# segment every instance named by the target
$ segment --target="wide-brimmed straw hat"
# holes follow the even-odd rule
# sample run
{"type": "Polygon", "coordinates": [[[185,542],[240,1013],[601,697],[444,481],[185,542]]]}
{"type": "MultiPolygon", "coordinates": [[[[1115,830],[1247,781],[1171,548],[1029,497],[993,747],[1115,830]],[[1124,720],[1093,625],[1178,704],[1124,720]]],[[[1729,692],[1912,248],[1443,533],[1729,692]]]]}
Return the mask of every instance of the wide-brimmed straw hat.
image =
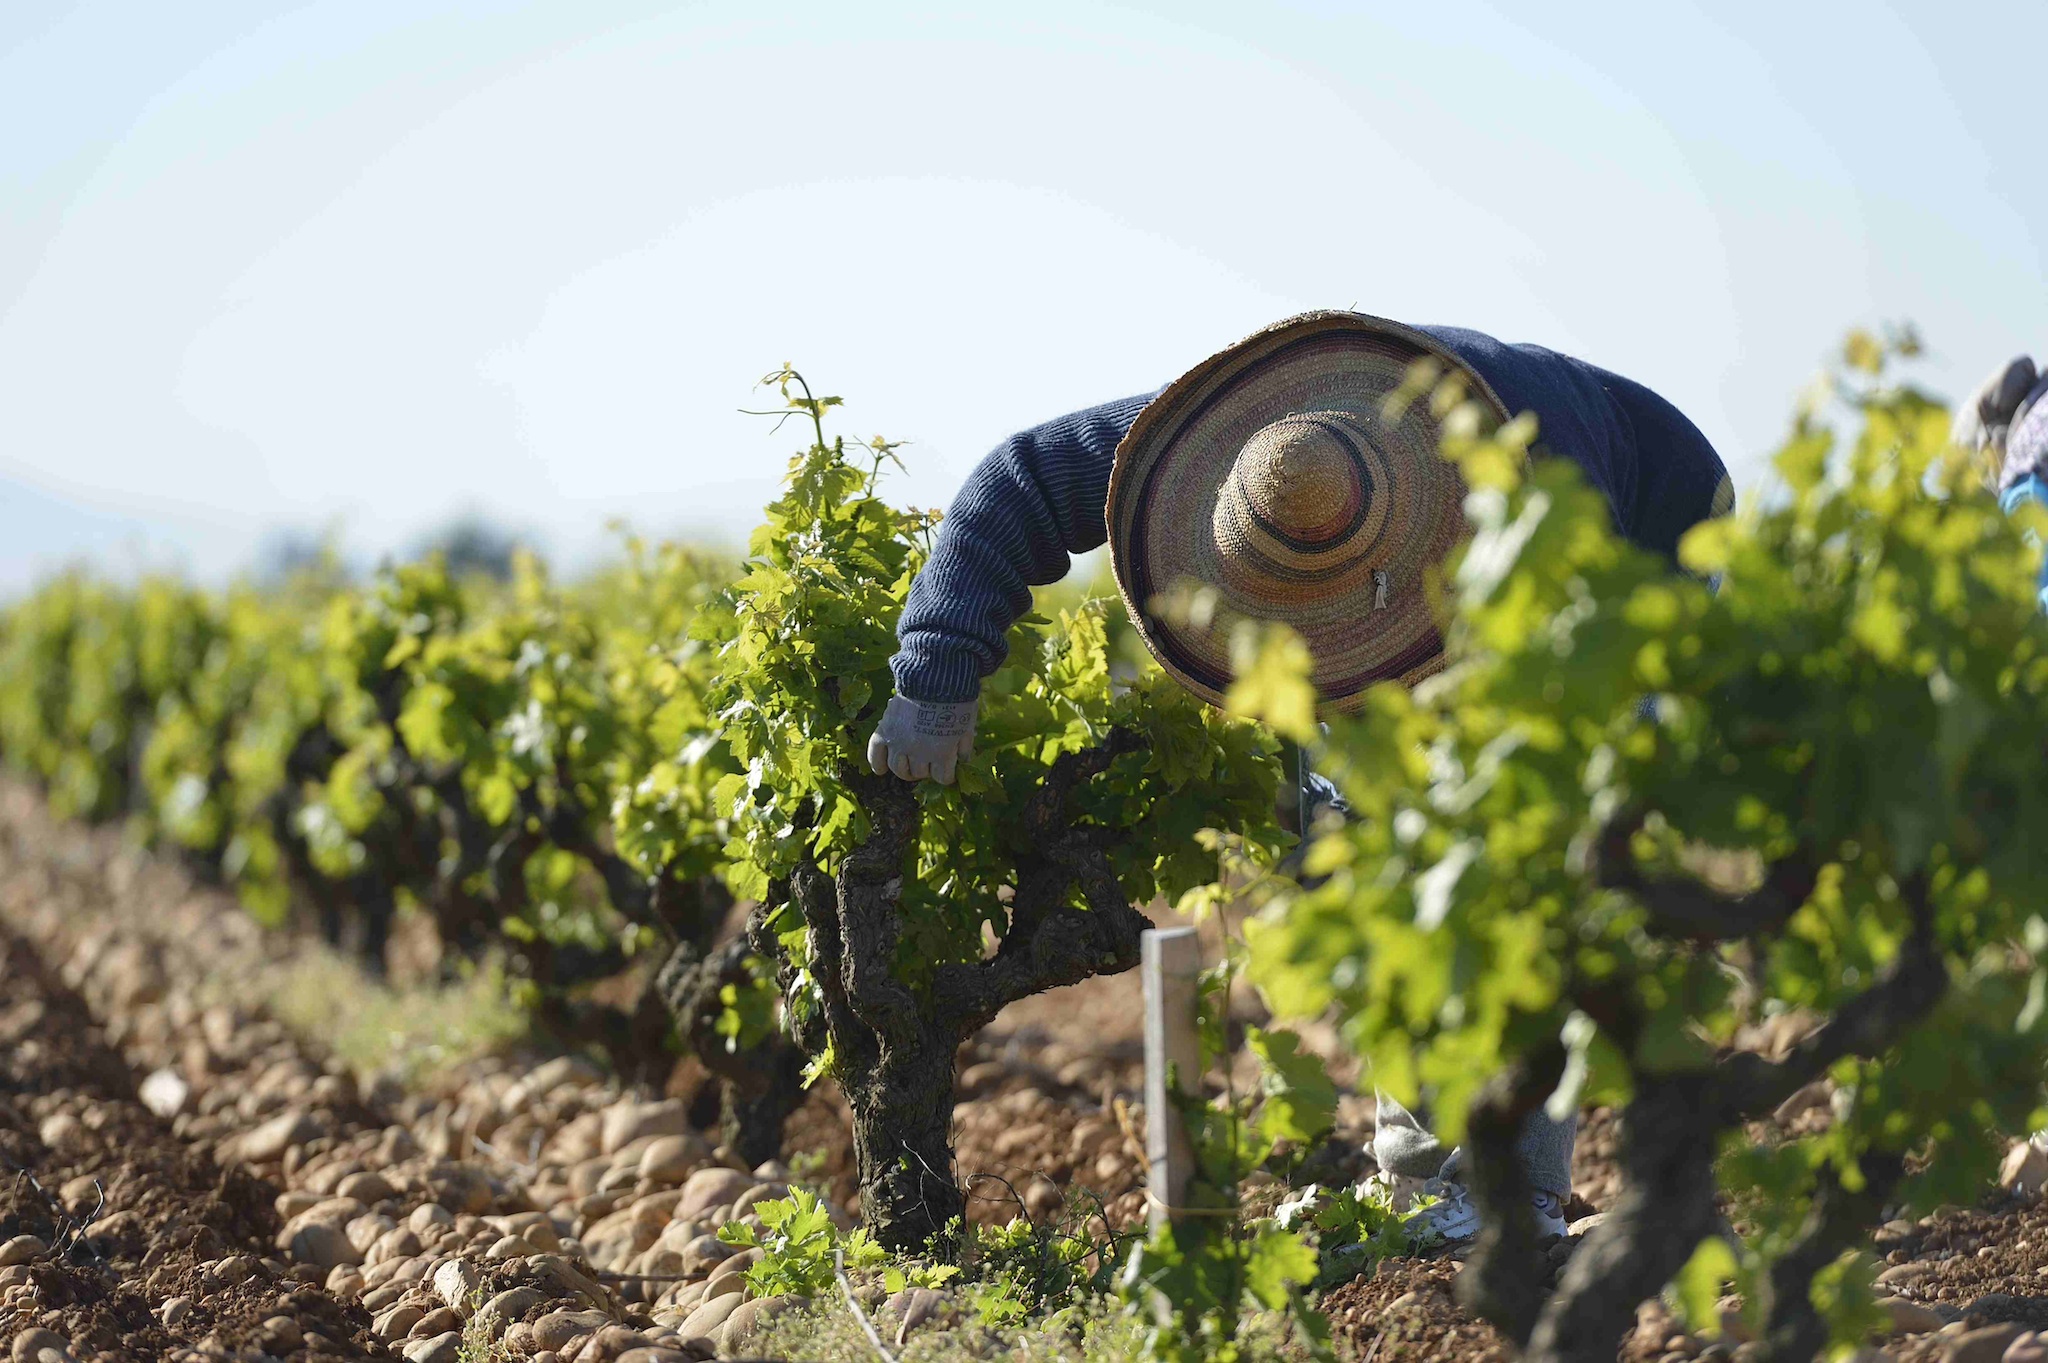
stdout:
{"type": "Polygon", "coordinates": [[[1378,680],[1419,681],[1442,666],[1442,640],[1425,579],[1469,533],[1463,510],[1464,480],[1438,450],[1443,426],[1426,399],[1409,402],[1391,419],[1383,409],[1418,360],[1434,357],[1446,371],[1463,374],[1469,395],[1498,423],[1508,416],[1499,399],[1477,374],[1429,335],[1391,321],[1353,312],[1320,310],[1278,323],[1201,362],[1149,403],[1115,452],[1106,512],[1113,571],[1134,623],[1161,666],[1205,700],[1219,704],[1232,679],[1229,633],[1184,611],[1162,610],[1176,587],[1211,587],[1226,614],[1284,622],[1304,637],[1313,657],[1312,679],[1326,708],[1341,709],[1378,680]]]}

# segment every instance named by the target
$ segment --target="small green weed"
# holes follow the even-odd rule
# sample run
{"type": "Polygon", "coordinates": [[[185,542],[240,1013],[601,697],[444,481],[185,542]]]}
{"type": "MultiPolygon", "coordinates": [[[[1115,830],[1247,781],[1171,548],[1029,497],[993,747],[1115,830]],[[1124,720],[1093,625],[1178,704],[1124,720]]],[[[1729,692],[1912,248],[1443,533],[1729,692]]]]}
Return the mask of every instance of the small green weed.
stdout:
{"type": "Polygon", "coordinates": [[[1273,1220],[1282,1230],[1314,1229],[1319,1265],[1313,1287],[1319,1291],[1346,1281],[1386,1259],[1409,1256],[1440,1243],[1438,1234],[1418,1226],[1421,1216],[1437,1199],[1419,1196],[1405,1212],[1395,1212],[1389,1192],[1369,1182],[1330,1191],[1312,1182],[1278,1206],[1273,1220]]]}
{"type": "Polygon", "coordinates": [[[825,1151],[799,1151],[789,1156],[787,1162],[790,1169],[790,1179],[791,1183],[822,1187],[829,1178],[831,1159],[825,1151]]]}
{"type": "MultiPolygon", "coordinates": [[[[890,1344],[898,1363],[976,1363],[996,1357],[1011,1363],[1126,1363],[1142,1354],[1147,1323],[1111,1296],[1087,1296],[1046,1318],[1033,1318],[1018,1326],[991,1325],[976,1321],[950,1329],[925,1328],[912,1332],[900,1349],[890,1344]]],[[[876,1354],[842,1299],[835,1295],[773,1320],[749,1347],[764,1357],[802,1359],[809,1363],[876,1363],[876,1354]]],[[[1261,1333],[1245,1357],[1262,1362],[1286,1357],[1276,1342],[1261,1333]]]]}
{"type": "Polygon", "coordinates": [[[872,1268],[883,1264],[887,1254],[863,1227],[841,1235],[818,1195],[805,1188],[795,1188],[788,1198],[757,1202],[752,1210],[762,1223],[760,1230],[739,1222],[729,1222],[716,1232],[721,1242],[741,1248],[760,1248],[763,1257],[746,1271],[746,1277],[757,1296],[792,1295],[810,1299],[830,1291],[835,1281],[835,1252],[842,1252],[847,1269],[872,1268]]]}
{"type": "Polygon", "coordinates": [[[1101,1241],[1088,1234],[1086,1219],[1069,1218],[1061,1222],[1040,1224],[1019,1216],[1003,1226],[977,1226],[971,1242],[971,1271],[975,1280],[968,1290],[968,1302],[987,1325],[1015,1323],[1090,1295],[1112,1291],[1124,1238],[1109,1232],[1101,1241]]]}

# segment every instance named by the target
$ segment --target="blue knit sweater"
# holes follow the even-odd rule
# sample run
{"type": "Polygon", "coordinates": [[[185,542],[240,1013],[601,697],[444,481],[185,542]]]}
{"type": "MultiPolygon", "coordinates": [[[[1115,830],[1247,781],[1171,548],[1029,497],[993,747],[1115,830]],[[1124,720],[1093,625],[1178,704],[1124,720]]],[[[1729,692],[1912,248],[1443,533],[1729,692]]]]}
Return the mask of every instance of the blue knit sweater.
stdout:
{"type": "MultiPolygon", "coordinates": [[[[1056,582],[1068,572],[1072,556],[1105,542],[1107,489],[1114,450],[1156,391],[1086,409],[1013,436],[983,459],[969,476],[939,528],[932,556],[914,583],[899,623],[899,650],[892,663],[898,694],[920,701],[959,702],[976,698],[982,680],[1002,662],[1008,629],[1031,605],[1031,587],[1056,582]]],[[[1606,499],[1620,533],[1638,544],[1672,557],[1685,529],[1727,508],[1732,492],[1724,465],[1702,433],[1672,405],[1634,381],[1542,347],[1505,344],[1477,332],[1447,327],[1423,327],[1489,383],[1511,413],[1535,412],[1541,449],[1572,459],[1606,499]]]]}

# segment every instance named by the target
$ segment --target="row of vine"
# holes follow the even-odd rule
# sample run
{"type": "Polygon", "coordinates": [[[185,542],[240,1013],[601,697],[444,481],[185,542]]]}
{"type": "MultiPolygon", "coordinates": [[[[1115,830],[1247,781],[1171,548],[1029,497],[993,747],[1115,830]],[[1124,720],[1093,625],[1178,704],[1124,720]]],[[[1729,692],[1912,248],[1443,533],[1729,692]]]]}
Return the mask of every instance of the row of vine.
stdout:
{"type": "MultiPolygon", "coordinates": [[[[870,775],[861,751],[890,689],[895,624],[936,518],[879,495],[892,446],[827,436],[825,399],[788,369],[770,377],[811,435],[739,566],[634,542],[619,568],[568,588],[526,560],[508,585],[454,580],[435,559],[390,569],[362,588],[310,578],[273,593],[59,579],[0,616],[0,750],[70,815],[127,819],[232,884],[259,916],[308,911],[375,962],[399,906],[425,913],[457,953],[510,950],[542,1011],[589,1037],[569,986],[651,948],[663,961],[640,1013],[601,1024],[617,1055],[653,1054],[679,1036],[725,1078],[728,1139],[766,1158],[802,1082],[831,1074],[849,1100],[866,1229],[890,1250],[958,1247],[963,1202],[951,1158],[952,1069],[958,1045],[1015,999],[1135,964],[1147,903],[1217,899],[1219,847],[1258,888],[1243,966],[1282,1016],[1335,1014],[1382,1089],[1410,1102],[1431,1094],[1445,1136],[1466,1141],[1486,1228],[1463,1280],[1466,1299],[1539,1359],[1609,1356],[1634,1304],[1676,1279],[1695,1303],[1741,1287],[1766,1357],[1803,1360],[1866,1329],[1868,1262],[1856,1238],[1875,1216],[1978,1188],[2001,1133],[2035,1120],[2048,1044],[2048,839],[2048,656],[2030,589],[2040,550],[1971,486],[1939,404],[1887,378],[1883,348],[1863,339],[1839,387],[1858,429],[1841,449],[1820,410],[1803,412],[1779,461],[1780,494],[1687,539],[1688,578],[1622,542],[1566,462],[1529,460],[1530,422],[1482,436],[1451,422],[1477,538],[1443,578],[1449,667],[1413,693],[1386,687],[1319,727],[1299,642],[1223,619],[1241,667],[1228,713],[1208,709],[1120,645],[1116,613],[1099,599],[1019,622],[983,696],[976,750],[950,788],[870,775]],[[1541,1282],[1513,1140],[1526,1114],[1596,1100],[1623,1108],[1625,1194],[1554,1289],[1541,1282]],[[1274,875],[1278,733],[1310,750],[1356,813],[1306,851],[1307,890],[1274,875]],[[1815,1083],[1835,1093],[1825,1131],[1760,1146],[1744,1126],[1815,1083]],[[1761,1017],[1789,1011],[1804,1025],[1789,1053],[1768,1059],[1748,1039],[1761,1017]],[[1740,1212],[1732,1245],[1718,1218],[1731,1193],[1740,1212]],[[718,934],[736,901],[749,909],[736,936],[718,934]]],[[[1329,1129],[1328,1083],[1285,1032],[1254,1035],[1267,1079],[1250,1100],[1192,1105],[1207,1211],[1162,1229],[1128,1258],[1122,1290],[1159,1308],[1162,1353],[1226,1355],[1242,1302],[1297,1308],[1324,1255],[1405,1244],[1383,1202],[1305,1191],[1282,1223],[1238,1223],[1234,1187],[1257,1166],[1284,1170],[1329,1129]]]]}

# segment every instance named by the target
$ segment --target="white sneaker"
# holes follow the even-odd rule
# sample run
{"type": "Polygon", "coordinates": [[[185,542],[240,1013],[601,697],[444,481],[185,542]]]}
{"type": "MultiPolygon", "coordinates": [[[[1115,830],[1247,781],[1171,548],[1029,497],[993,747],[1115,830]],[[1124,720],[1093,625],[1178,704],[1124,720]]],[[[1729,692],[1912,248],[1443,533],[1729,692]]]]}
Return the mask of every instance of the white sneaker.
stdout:
{"type": "Polygon", "coordinates": [[[1432,1199],[1409,1220],[1409,1228],[1421,1237],[1455,1242],[1473,1237],[1480,1230],[1481,1220],[1464,1183],[1454,1176],[1462,1156],[1457,1150],[1444,1162],[1437,1175],[1425,1178],[1381,1170],[1366,1181],[1386,1196],[1393,1211],[1407,1215],[1422,1199],[1432,1199]]]}
{"type": "MultiPolygon", "coordinates": [[[[1439,1199],[1414,1223],[1416,1230],[1434,1230],[1446,1240],[1460,1240],[1476,1235],[1481,1223],[1461,1176],[1465,1153],[1461,1146],[1444,1155],[1442,1146],[1412,1113],[1384,1094],[1377,1094],[1377,1113],[1370,1151],[1380,1171],[1368,1181],[1389,1195],[1395,1210],[1405,1212],[1420,1195],[1439,1199]]],[[[1538,1191],[1531,1195],[1539,1239],[1568,1233],[1561,1198],[1555,1193],[1538,1191]]]]}
{"type": "MultiPolygon", "coordinates": [[[[1464,1182],[1458,1178],[1463,1154],[1461,1148],[1446,1159],[1437,1176],[1424,1178],[1382,1172],[1372,1175],[1367,1182],[1387,1194],[1393,1211],[1405,1213],[1423,1198],[1435,1199],[1410,1221],[1411,1229],[1424,1236],[1434,1236],[1450,1243],[1475,1237],[1483,1224],[1464,1182]]],[[[1539,1240],[1568,1234],[1561,1197],[1551,1191],[1533,1191],[1531,1200],[1539,1240]]]]}

